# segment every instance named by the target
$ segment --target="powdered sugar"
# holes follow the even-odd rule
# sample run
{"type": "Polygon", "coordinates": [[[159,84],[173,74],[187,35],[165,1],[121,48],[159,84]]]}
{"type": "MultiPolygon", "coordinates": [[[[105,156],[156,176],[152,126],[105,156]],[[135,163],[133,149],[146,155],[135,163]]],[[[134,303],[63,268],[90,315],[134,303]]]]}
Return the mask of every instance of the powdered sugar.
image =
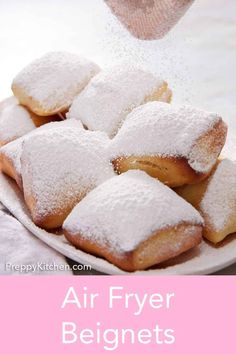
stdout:
{"type": "Polygon", "coordinates": [[[117,252],[128,252],[134,250],[140,243],[148,238],[156,231],[169,226],[173,227],[182,222],[186,222],[192,224],[202,224],[202,219],[199,214],[193,207],[178,196],[170,189],[158,181],[150,177],[145,173],[141,171],[129,171],[121,175],[108,180],[88,194],[74,209],[64,223],[63,227],[69,232],[73,234],[78,233],[87,240],[91,239],[96,242],[101,246],[108,246],[117,252]]]}
{"type": "Polygon", "coordinates": [[[29,112],[23,107],[16,103],[5,107],[0,113],[0,145],[8,142],[18,138],[27,133],[35,129],[35,125],[32,120],[29,112]]]}
{"type": "Polygon", "coordinates": [[[236,162],[225,159],[218,164],[217,168],[209,182],[206,192],[201,202],[200,206],[203,213],[208,217],[210,222],[215,230],[218,231],[222,230],[226,225],[232,215],[236,215],[236,162]]]}
{"type": "Polygon", "coordinates": [[[72,102],[73,98],[82,90],[91,78],[99,71],[99,67],[94,63],[84,58],[77,55],[65,52],[50,52],[40,58],[35,60],[21,71],[15,78],[13,82],[13,87],[19,87],[24,90],[27,95],[40,104],[41,108],[47,111],[59,111],[68,108],[72,102]]]}
{"type": "Polygon", "coordinates": [[[111,143],[112,157],[115,158],[122,156],[136,156],[155,155],[167,157],[169,156],[178,157],[184,157],[190,160],[191,165],[199,172],[207,171],[214,164],[216,157],[209,160],[205,154],[209,155],[209,152],[203,149],[193,149],[197,139],[213,127],[213,126],[222,119],[216,114],[208,112],[188,106],[181,106],[177,107],[161,102],[150,102],[137,108],[128,115],[123,125],[116,136],[111,143]]]}
{"type": "Polygon", "coordinates": [[[109,140],[104,133],[86,131],[82,129],[68,126],[61,129],[46,129],[26,139],[23,144],[23,150],[21,158],[23,185],[25,193],[34,197],[36,201],[36,209],[39,216],[44,216],[51,212],[59,211],[75,203],[85,195],[89,191],[96,186],[115,174],[109,162],[107,147],[109,140]]]}
{"type": "Polygon", "coordinates": [[[52,129],[54,130],[57,129],[63,130],[65,127],[69,127],[77,129],[83,129],[82,123],[79,121],[71,119],[72,120],[68,120],[59,122],[53,122],[46,124],[19,138],[7,144],[0,149],[0,153],[6,156],[11,161],[14,166],[16,172],[20,177],[21,173],[21,162],[22,146],[24,141],[28,138],[32,137],[32,136],[45,130],[52,129]]]}
{"type": "Polygon", "coordinates": [[[143,103],[147,97],[152,95],[157,90],[163,86],[164,81],[151,73],[138,68],[123,66],[117,66],[103,71],[93,78],[88,85],[78,96],[73,103],[68,114],[69,119],[70,117],[79,119],[91,130],[98,130],[106,132],[109,136],[113,136],[129,112],[134,108],[143,103]]]}

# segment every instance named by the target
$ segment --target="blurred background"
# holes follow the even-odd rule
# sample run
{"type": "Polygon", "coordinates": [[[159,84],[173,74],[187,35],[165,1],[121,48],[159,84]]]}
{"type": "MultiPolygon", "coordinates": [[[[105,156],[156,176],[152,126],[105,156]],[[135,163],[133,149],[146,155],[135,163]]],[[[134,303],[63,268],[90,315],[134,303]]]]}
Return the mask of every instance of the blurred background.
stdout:
{"type": "Polygon", "coordinates": [[[236,74],[235,66],[236,60],[236,0],[197,0],[184,17],[164,39],[155,41],[143,41],[133,38],[110,12],[103,0],[6,0],[0,0],[0,100],[11,94],[10,86],[14,75],[30,61],[48,51],[55,50],[65,50],[83,54],[95,60],[103,67],[122,61],[131,61],[158,73],[166,79],[174,92],[174,102],[189,103],[210,110],[219,112],[230,125],[230,131],[231,135],[236,133],[236,74]]]}

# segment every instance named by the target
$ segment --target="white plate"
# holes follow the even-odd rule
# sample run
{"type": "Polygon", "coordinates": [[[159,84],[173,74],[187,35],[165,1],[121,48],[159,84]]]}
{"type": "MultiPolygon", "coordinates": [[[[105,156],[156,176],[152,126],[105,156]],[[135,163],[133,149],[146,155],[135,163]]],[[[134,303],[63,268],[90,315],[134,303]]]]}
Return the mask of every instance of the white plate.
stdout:
{"type": "Polygon", "coordinates": [[[90,265],[95,270],[108,274],[124,274],[147,275],[185,275],[208,274],[226,267],[236,262],[236,235],[229,237],[224,243],[217,247],[209,244],[203,241],[200,246],[180,256],[161,267],[154,269],[132,273],[128,273],[123,271],[106,261],[102,259],[81,251],[70,245],[63,235],[58,235],[47,232],[35,226],[30,217],[21,193],[15,183],[7,177],[0,173],[0,201],[21,223],[37,237],[51,247],[69,258],[82,264],[90,265]]]}

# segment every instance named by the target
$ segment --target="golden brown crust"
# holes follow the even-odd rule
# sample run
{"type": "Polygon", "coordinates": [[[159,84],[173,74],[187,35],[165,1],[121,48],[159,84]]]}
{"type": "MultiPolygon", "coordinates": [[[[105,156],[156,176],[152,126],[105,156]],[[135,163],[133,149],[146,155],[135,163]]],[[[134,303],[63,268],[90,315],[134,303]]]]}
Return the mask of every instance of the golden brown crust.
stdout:
{"type": "Polygon", "coordinates": [[[149,174],[152,177],[156,178],[165,184],[171,187],[175,187],[180,186],[185,184],[196,183],[206,178],[208,174],[202,173],[197,173],[189,166],[188,161],[184,158],[164,157],[144,156],[140,157],[136,156],[130,157],[123,157],[116,159],[112,161],[114,167],[116,171],[120,174],[132,169],[137,169],[142,170],[149,174]]]}
{"type": "Polygon", "coordinates": [[[175,192],[191,204],[197,209],[199,209],[200,204],[203,197],[207,189],[211,176],[215,170],[217,165],[218,165],[218,161],[217,163],[211,172],[211,174],[204,180],[199,183],[197,183],[193,185],[186,185],[179,187],[175,188],[175,192]]]}
{"type": "Polygon", "coordinates": [[[168,103],[170,103],[172,98],[172,92],[169,88],[167,82],[164,82],[162,86],[157,88],[153,93],[145,98],[144,103],[146,103],[150,101],[162,101],[168,103]]]}
{"type": "Polygon", "coordinates": [[[58,114],[59,113],[60,113],[64,114],[68,109],[68,107],[62,107],[52,110],[46,112],[41,106],[39,102],[35,100],[31,97],[26,94],[24,90],[15,85],[13,83],[11,88],[14,95],[18,100],[20,104],[26,108],[29,112],[32,118],[32,119],[35,123],[36,127],[38,127],[49,122],[56,120],[60,120],[58,114]]]}
{"type": "Polygon", "coordinates": [[[45,216],[39,214],[38,212],[37,201],[33,195],[34,194],[25,193],[24,191],[24,196],[25,202],[27,206],[30,211],[33,222],[39,227],[47,230],[54,229],[61,227],[61,226],[66,218],[70,213],[77,203],[79,203],[82,198],[82,196],[76,200],[72,200],[70,204],[68,203],[65,205],[63,209],[58,210],[54,209],[50,214],[49,210],[45,216]]]}
{"type": "Polygon", "coordinates": [[[206,239],[215,244],[216,244],[224,240],[227,236],[236,232],[236,223],[235,212],[234,214],[232,210],[232,214],[231,216],[222,230],[215,230],[214,226],[211,223],[208,216],[204,213],[202,213],[203,217],[205,221],[205,225],[203,233],[203,235],[206,239]]]}
{"type": "Polygon", "coordinates": [[[13,160],[2,152],[0,152],[0,167],[1,171],[13,179],[14,179],[17,184],[21,190],[23,189],[22,182],[21,174],[17,171],[13,160]]]}
{"type": "Polygon", "coordinates": [[[36,115],[42,117],[54,116],[60,113],[64,114],[64,112],[68,111],[69,105],[59,106],[61,107],[55,107],[51,109],[45,110],[42,106],[39,101],[36,100],[32,97],[28,96],[24,90],[13,83],[11,88],[15,96],[16,96],[19,101],[21,105],[25,106],[32,112],[36,115]]]}
{"type": "Polygon", "coordinates": [[[0,141],[0,148],[6,144],[9,142],[7,141],[8,142],[5,141],[0,141]]]}
{"type": "Polygon", "coordinates": [[[27,107],[26,108],[30,114],[32,120],[36,128],[37,128],[45,124],[47,124],[51,122],[60,121],[61,119],[62,118],[58,115],[45,116],[39,116],[28,110],[27,107]]]}
{"type": "Polygon", "coordinates": [[[202,236],[202,227],[198,225],[193,225],[182,223],[182,224],[157,231],[153,234],[145,241],[140,244],[134,251],[122,254],[118,254],[113,250],[107,247],[98,245],[96,242],[81,236],[80,234],[71,234],[66,230],[64,230],[65,237],[76,247],[81,249],[89,253],[105,258],[110,262],[122,269],[130,272],[138,270],[143,270],[176,256],[196,246],[201,242],[202,236]]]}
{"type": "MultiPolygon", "coordinates": [[[[151,176],[158,179],[165,184],[171,187],[176,187],[188,184],[193,184],[198,183],[208,177],[211,171],[212,166],[205,172],[199,172],[192,168],[188,159],[183,157],[171,157],[149,156],[130,156],[126,157],[120,157],[113,160],[112,162],[115,169],[119,174],[123,173],[131,169],[139,169],[145,171],[151,176]]],[[[225,142],[227,130],[225,123],[221,120],[200,138],[195,142],[193,149],[199,149],[199,155],[201,154],[204,158],[199,162],[209,164],[210,161],[216,161],[225,142]]],[[[197,155],[195,151],[193,155],[197,155]]]]}
{"type": "Polygon", "coordinates": [[[220,161],[218,160],[209,177],[203,181],[194,185],[188,185],[180,187],[175,189],[175,192],[184,199],[195,207],[201,214],[205,222],[203,230],[203,236],[208,240],[215,244],[220,242],[227,236],[232,233],[236,232],[236,222],[235,213],[232,209],[232,215],[228,218],[227,222],[222,230],[216,230],[209,217],[207,213],[207,210],[205,211],[202,209],[201,204],[202,201],[208,188],[208,186],[220,161]]]}

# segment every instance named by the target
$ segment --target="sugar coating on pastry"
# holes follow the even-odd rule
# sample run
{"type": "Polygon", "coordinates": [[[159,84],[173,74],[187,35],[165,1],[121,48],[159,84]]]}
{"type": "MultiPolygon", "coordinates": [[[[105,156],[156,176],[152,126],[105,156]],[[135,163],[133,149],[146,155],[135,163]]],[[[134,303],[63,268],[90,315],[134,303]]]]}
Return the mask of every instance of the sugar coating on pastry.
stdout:
{"type": "Polygon", "coordinates": [[[83,129],[82,123],[79,121],[71,119],[72,120],[67,120],[59,122],[52,122],[35,129],[29,133],[3,146],[0,150],[0,154],[1,170],[15,180],[20,188],[22,188],[21,171],[21,161],[22,147],[23,143],[26,139],[31,137],[42,131],[50,129],[58,129],[63,131],[64,127],[69,127],[77,129],[83,129]]]}
{"type": "Polygon", "coordinates": [[[227,228],[230,218],[233,216],[235,227],[234,232],[236,232],[236,162],[226,159],[219,162],[214,173],[210,178],[206,191],[203,198],[200,203],[200,208],[204,215],[206,215],[212,228],[217,231],[223,230],[226,226],[227,228]]]}
{"type": "Polygon", "coordinates": [[[110,137],[114,136],[120,126],[127,115],[132,109],[149,100],[160,100],[169,101],[171,97],[171,92],[168,88],[166,83],[159,77],[149,72],[139,68],[127,67],[119,65],[102,71],[91,80],[88,85],[74,100],[67,117],[80,119],[87,128],[91,130],[98,130],[106,132],[110,137]]]}
{"type": "Polygon", "coordinates": [[[121,157],[136,156],[152,156],[186,158],[192,169],[200,173],[204,173],[210,170],[213,166],[223,146],[225,140],[227,129],[220,116],[214,113],[208,112],[189,106],[181,106],[177,107],[163,102],[149,102],[132,111],[127,117],[120,130],[111,143],[111,154],[113,159],[121,157]],[[211,131],[213,131],[218,124],[222,125],[220,132],[211,135],[211,131]],[[201,137],[206,137],[205,141],[201,142],[201,137]]]}
{"type": "MultiPolygon", "coordinates": [[[[140,244],[146,240],[157,231],[170,227],[174,227],[181,223],[188,223],[194,225],[202,225],[202,219],[200,215],[193,207],[178,196],[170,189],[160,182],[148,176],[145,172],[139,171],[129,171],[121,175],[113,177],[99,186],[91,192],[74,208],[72,212],[65,221],[63,227],[67,233],[73,236],[79,234],[82,239],[94,242],[101,247],[107,247],[111,252],[121,255],[125,253],[134,251],[140,244]]],[[[170,247],[177,248],[180,246],[174,242],[170,247]]]]}
{"type": "Polygon", "coordinates": [[[87,84],[91,78],[99,72],[99,67],[91,61],[78,55],[66,52],[49,52],[40,58],[35,60],[23,69],[14,79],[12,85],[12,89],[14,94],[19,100],[21,104],[25,105],[38,115],[50,115],[59,112],[65,111],[71,104],[74,98],[87,84]]]}
{"type": "Polygon", "coordinates": [[[21,168],[24,192],[26,202],[30,209],[34,220],[37,225],[47,228],[59,227],[73,207],[85,194],[110,177],[114,176],[114,172],[110,163],[107,150],[109,139],[104,133],[86,131],[80,128],[76,129],[74,127],[63,127],[63,129],[48,129],[41,132],[26,139],[23,144],[23,149],[21,157],[21,168]],[[48,223],[44,221],[53,217],[54,219],[48,223]]]}
{"type": "Polygon", "coordinates": [[[31,117],[29,112],[24,107],[20,105],[16,102],[15,103],[9,102],[11,104],[5,106],[2,110],[0,108],[0,146],[20,137],[25,134],[35,129],[35,125],[31,117]]]}
{"type": "Polygon", "coordinates": [[[0,104],[0,146],[2,146],[36,129],[36,128],[51,122],[59,121],[63,118],[58,115],[46,116],[48,117],[39,116],[29,110],[24,106],[20,105],[16,97],[12,96],[4,100],[0,104]]]}

